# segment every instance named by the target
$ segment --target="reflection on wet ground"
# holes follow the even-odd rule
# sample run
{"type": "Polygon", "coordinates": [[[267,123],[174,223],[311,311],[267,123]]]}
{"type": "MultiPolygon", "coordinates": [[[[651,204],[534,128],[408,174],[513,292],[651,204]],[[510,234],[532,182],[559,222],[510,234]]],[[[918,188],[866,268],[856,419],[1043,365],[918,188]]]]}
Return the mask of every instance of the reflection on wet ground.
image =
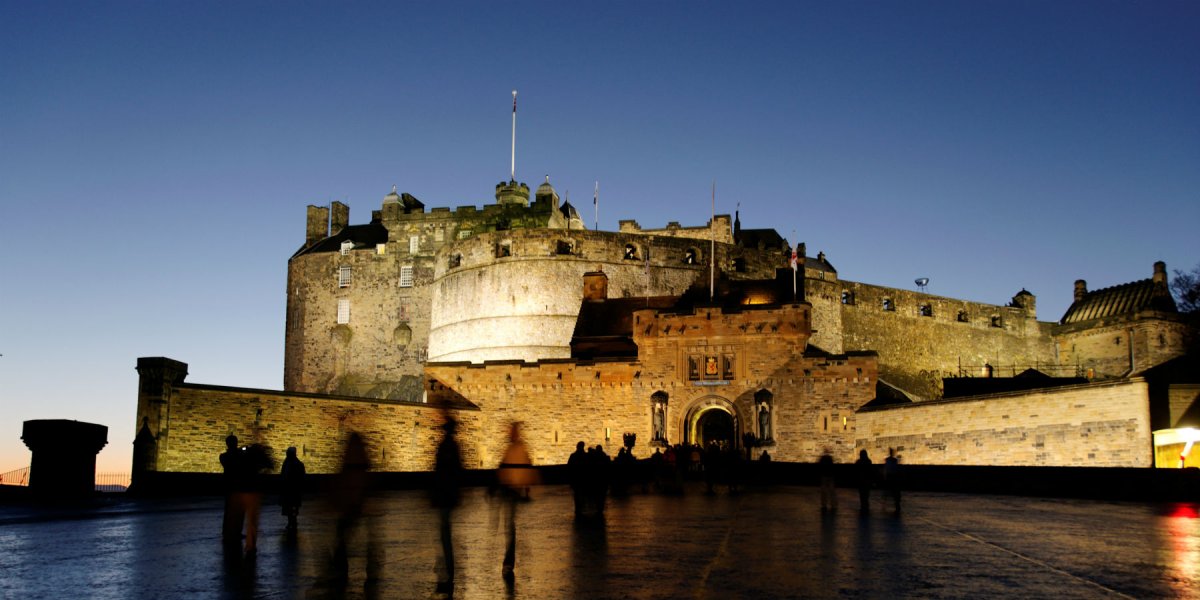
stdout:
{"type": "MultiPolygon", "coordinates": [[[[536,488],[533,501],[519,506],[516,575],[509,585],[500,576],[505,544],[498,512],[502,506],[480,490],[468,490],[454,522],[457,568],[454,596],[460,598],[897,598],[960,598],[1039,597],[1072,598],[1200,598],[1200,521],[1197,504],[1146,504],[927,493],[907,493],[902,515],[881,509],[860,517],[854,492],[841,489],[840,512],[821,513],[817,488],[781,487],[707,496],[699,486],[680,496],[639,495],[610,500],[604,521],[575,522],[571,491],[563,486],[536,488]]],[[[220,537],[222,500],[211,498],[145,503],[123,502],[91,514],[57,514],[0,506],[0,596],[7,598],[426,598],[435,597],[436,563],[440,554],[437,514],[422,491],[380,493],[350,538],[345,572],[331,560],[335,515],[316,498],[306,501],[297,535],[288,537],[278,506],[264,505],[257,557],[223,556],[220,537]],[[368,566],[374,566],[378,577],[368,578],[368,566]]]]}

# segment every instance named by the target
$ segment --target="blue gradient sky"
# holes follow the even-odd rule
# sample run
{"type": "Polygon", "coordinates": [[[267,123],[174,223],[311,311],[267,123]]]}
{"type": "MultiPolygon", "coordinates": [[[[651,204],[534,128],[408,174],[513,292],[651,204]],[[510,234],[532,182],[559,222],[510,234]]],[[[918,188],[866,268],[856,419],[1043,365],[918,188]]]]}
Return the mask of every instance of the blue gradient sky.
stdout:
{"type": "Polygon", "coordinates": [[[28,465],[30,455],[19,439],[24,419],[71,418],[109,425],[109,446],[100,455],[101,471],[128,471],[136,402],[136,357],[167,356],[190,363],[190,382],[281,388],[286,260],[303,242],[306,204],[346,200],[354,223],[365,222],[394,183],[432,207],[491,203],[494,184],[509,175],[510,89],[519,89],[517,177],[535,186],[545,175],[591,219],[592,182],[601,181],[600,227],[612,230],[620,218],[659,228],[671,219],[696,226],[708,219],[710,183],[717,180],[717,212],[731,213],[740,201],[744,227],[770,227],[827,255],[845,279],[912,289],[914,277],[929,276],[931,293],[1000,304],[1024,287],[1038,295],[1040,319],[1056,321],[1067,308],[1076,277],[1096,288],[1148,277],[1155,259],[1185,271],[1200,261],[1200,5],[1195,2],[565,3],[34,3],[0,1],[0,197],[5,251],[0,256],[0,472],[28,465]]]}

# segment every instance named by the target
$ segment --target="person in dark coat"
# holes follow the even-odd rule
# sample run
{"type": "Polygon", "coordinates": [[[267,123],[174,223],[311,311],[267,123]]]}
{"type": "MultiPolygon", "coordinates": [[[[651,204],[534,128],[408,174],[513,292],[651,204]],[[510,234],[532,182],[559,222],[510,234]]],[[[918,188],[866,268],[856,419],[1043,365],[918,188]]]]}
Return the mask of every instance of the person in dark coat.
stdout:
{"type": "Polygon", "coordinates": [[[280,501],[282,514],[288,518],[287,529],[288,533],[295,533],[298,526],[297,519],[300,507],[306,471],[303,462],[298,459],[296,447],[289,447],[286,452],[286,456],[281,466],[280,501]]]}
{"type": "Polygon", "coordinates": [[[860,510],[865,513],[869,511],[869,507],[870,491],[875,477],[874,466],[865,449],[860,451],[859,456],[855,463],[855,471],[860,499],[860,510]]]}
{"type": "Polygon", "coordinates": [[[585,512],[588,463],[588,457],[584,441],[579,441],[576,446],[576,451],[570,455],[567,463],[569,482],[573,492],[575,511],[576,516],[582,516],[585,512]]]}
{"type": "Polygon", "coordinates": [[[219,460],[223,470],[223,475],[222,479],[225,493],[225,500],[222,529],[223,542],[228,546],[237,547],[241,545],[241,532],[244,519],[244,508],[238,502],[234,494],[236,486],[235,482],[241,468],[240,460],[242,456],[238,446],[238,438],[231,434],[225,439],[226,451],[220,454],[219,460]]]}
{"type": "Polygon", "coordinates": [[[452,416],[446,416],[443,426],[444,436],[437,449],[431,494],[432,502],[439,512],[444,578],[437,583],[437,593],[453,594],[455,567],[452,534],[452,521],[453,511],[461,502],[461,489],[463,470],[460,448],[455,436],[457,429],[457,422],[452,416]]]}

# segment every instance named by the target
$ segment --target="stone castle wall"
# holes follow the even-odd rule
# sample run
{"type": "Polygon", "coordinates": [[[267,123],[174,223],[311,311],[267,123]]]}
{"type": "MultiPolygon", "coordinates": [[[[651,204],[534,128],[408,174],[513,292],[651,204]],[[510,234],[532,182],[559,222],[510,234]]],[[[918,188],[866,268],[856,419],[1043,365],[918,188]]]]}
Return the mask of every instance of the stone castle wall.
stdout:
{"type": "Polygon", "coordinates": [[[960,366],[972,369],[964,375],[975,375],[984,364],[1005,369],[1037,368],[1053,375],[1075,375],[1056,372],[1058,363],[1050,332],[1053,324],[1038,322],[1032,310],[1018,306],[998,306],[849,281],[825,282],[808,280],[809,298],[818,297],[827,311],[831,301],[839,302],[843,350],[875,350],[880,356],[880,375],[885,381],[926,398],[941,398],[941,378],[958,375],[960,366]],[[929,307],[932,316],[922,316],[921,306],[929,307]],[[884,310],[884,300],[890,300],[892,310],[884,310]],[[851,295],[842,303],[843,291],[851,295]],[[967,321],[958,320],[961,311],[967,321]]]}
{"type": "Polygon", "coordinates": [[[1083,373],[1098,378],[1118,377],[1147,369],[1183,354],[1188,346],[1191,329],[1175,315],[1158,315],[1145,319],[1112,319],[1106,322],[1072,324],[1058,328],[1054,339],[1063,365],[1075,366],[1083,373]]]}
{"type": "Polygon", "coordinates": [[[968,465],[1153,467],[1148,391],[1146,380],[1137,379],[1112,382],[1096,383],[1027,392],[900,405],[859,411],[857,444],[877,460],[887,455],[887,448],[895,448],[906,464],[968,465]]]}
{"type": "MultiPolygon", "coordinates": [[[[190,384],[163,379],[161,371],[143,368],[144,362],[162,359],[139,359],[143,393],[139,394],[139,424],[143,418],[157,442],[154,470],[174,472],[220,472],[219,454],[225,450],[225,436],[236,435],[242,445],[258,442],[272,449],[277,469],[287,447],[294,446],[309,473],[332,473],[340,470],[341,452],[349,432],[358,431],[368,443],[373,469],[383,471],[420,471],[431,470],[444,416],[439,408],[426,404],[190,384]]],[[[480,452],[474,440],[478,439],[480,415],[476,410],[449,410],[460,422],[460,441],[466,466],[479,468],[480,452]]]]}
{"type": "MultiPolygon", "coordinates": [[[[449,245],[438,254],[433,287],[429,357],[433,361],[535,360],[541,358],[567,358],[581,302],[583,273],[601,269],[608,277],[610,297],[680,295],[696,282],[707,278],[709,248],[686,238],[664,238],[579,230],[532,229],[486,233],[449,245]],[[625,259],[626,245],[634,245],[638,259],[625,259]],[[684,263],[687,251],[696,252],[696,264],[684,263]],[[569,248],[569,253],[559,254],[560,248],[569,248]]],[[[744,260],[744,270],[733,274],[740,278],[772,277],[782,261],[780,255],[718,244],[717,264],[728,264],[734,255],[744,260]]]]}

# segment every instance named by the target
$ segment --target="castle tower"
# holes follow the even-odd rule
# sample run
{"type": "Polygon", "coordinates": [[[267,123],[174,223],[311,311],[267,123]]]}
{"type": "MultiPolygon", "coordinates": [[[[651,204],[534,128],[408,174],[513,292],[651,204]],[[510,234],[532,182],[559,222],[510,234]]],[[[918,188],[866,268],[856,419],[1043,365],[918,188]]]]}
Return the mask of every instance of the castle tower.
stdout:
{"type": "Polygon", "coordinates": [[[508,182],[501,182],[496,185],[495,197],[498,205],[510,205],[529,206],[530,190],[527,184],[518,182],[512,180],[508,182]]]}

